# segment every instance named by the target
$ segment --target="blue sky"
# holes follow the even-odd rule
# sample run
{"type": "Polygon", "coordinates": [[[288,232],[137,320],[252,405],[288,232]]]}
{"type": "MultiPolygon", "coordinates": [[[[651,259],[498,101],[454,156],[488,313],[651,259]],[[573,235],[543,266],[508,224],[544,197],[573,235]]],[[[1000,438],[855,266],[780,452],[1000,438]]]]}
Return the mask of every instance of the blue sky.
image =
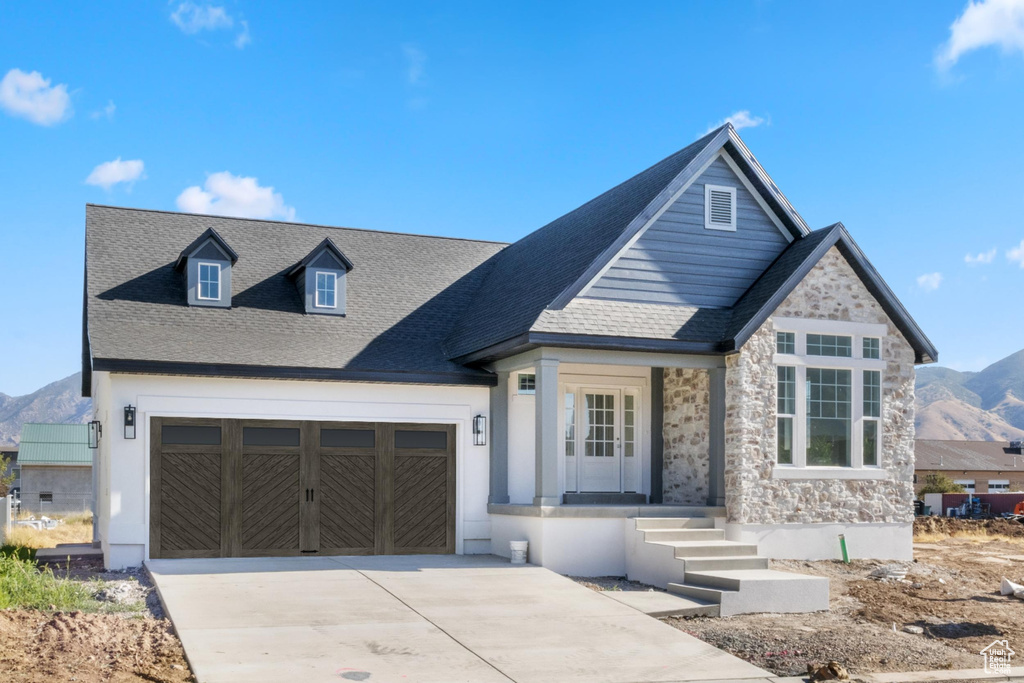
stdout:
{"type": "Polygon", "coordinates": [[[1024,1],[886,3],[750,2],[438,4],[191,2],[3,3],[0,7],[0,307],[0,393],[24,394],[79,369],[84,206],[88,202],[171,210],[198,210],[326,224],[513,241],[677,150],[729,116],[753,125],[740,130],[749,147],[813,228],[841,220],[939,348],[943,365],[975,370],[1020,348],[1024,265],[1024,1]]]}

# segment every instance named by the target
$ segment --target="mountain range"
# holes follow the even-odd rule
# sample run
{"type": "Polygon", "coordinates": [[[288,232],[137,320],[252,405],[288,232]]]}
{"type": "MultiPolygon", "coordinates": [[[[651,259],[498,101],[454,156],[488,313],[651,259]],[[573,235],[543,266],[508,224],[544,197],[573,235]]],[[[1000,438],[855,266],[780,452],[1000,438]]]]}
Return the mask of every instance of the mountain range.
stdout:
{"type": "MultiPolygon", "coordinates": [[[[999,440],[1024,439],[1024,349],[977,372],[962,372],[943,367],[925,366],[918,368],[916,386],[917,416],[917,437],[923,439],[969,440],[999,440]]],[[[27,395],[14,397],[0,393],[0,446],[17,445],[23,422],[86,423],[91,417],[91,400],[80,396],[81,374],[76,373],[27,395]]]]}

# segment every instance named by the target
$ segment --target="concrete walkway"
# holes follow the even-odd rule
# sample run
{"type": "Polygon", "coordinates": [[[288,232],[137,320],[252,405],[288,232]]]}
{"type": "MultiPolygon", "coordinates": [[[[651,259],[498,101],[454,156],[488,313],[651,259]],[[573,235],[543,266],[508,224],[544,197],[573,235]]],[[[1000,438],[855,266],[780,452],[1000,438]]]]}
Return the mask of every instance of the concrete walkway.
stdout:
{"type": "Polygon", "coordinates": [[[537,566],[514,566],[494,556],[378,556],[374,557],[317,557],[262,559],[158,560],[146,562],[199,683],[321,682],[335,681],[471,683],[514,682],[644,683],[722,679],[767,679],[771,674],[557,574],[537,566]]]}

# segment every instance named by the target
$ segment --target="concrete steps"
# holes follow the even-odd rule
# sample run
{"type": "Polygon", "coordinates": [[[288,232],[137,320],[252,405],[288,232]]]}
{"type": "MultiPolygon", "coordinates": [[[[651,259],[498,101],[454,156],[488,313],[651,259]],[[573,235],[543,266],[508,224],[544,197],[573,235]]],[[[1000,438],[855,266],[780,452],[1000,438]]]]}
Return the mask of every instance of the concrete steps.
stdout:
{"type": "Polygon", "coordinates": [[[695,572],[685,571],[684,583],[670,583],[667,588],[671,592],[688,598],[719,604],[721,617],[752,612],[799,613],[828,610],[828,579],[766,569],[734,569],[695,572]]]}
{"type": "Polygon", "coordinates": [[[680,607],[682,615],[729,615],[759,612],[808,612],[828,609],[828,579],[770,570],[770,559],[758,555],[757,545],[726,540],[724,524],[708,515],[690,518],[670,517],[634,518],[635,528],[627,531],[627,572],[630,579],[667,589],[671,593],[694,602],[692,609],[687,605],[680,607]]]}
{"type": "Polygon", "coordinates": [[[707,616],[719,616],[720,605],[714,602],[684,596],[670,592],[652,591],[606,591],[601,594],[609,598],[638,610],[650,616],[657,617],[675,616],[680,617],[707,616]]]}

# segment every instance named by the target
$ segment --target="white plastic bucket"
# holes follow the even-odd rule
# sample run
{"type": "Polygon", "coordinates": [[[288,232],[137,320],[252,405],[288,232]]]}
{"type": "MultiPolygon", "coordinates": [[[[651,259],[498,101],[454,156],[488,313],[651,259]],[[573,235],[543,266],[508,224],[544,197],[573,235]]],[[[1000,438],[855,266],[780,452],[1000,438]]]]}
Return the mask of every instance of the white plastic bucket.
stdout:
{"type": "Polygon", "coordinates": [[[510,541],[510,555],[512,564],[525,564],[527,560],[528,546],[528,541],[510,541]]]}

